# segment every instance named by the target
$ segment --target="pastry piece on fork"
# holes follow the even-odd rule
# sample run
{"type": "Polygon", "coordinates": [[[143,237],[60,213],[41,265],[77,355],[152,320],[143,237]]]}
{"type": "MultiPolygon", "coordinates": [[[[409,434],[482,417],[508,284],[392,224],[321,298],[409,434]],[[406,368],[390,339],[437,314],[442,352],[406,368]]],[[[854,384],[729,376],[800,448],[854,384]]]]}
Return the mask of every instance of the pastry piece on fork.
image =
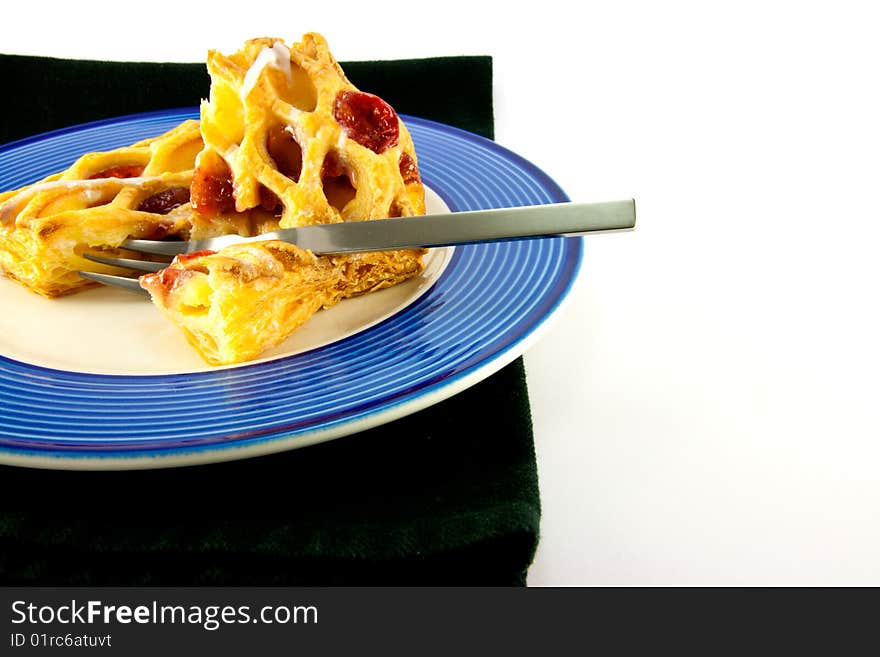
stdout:
{"type": "Polygon", "coordinates": [[[370,263],[371,254],[354,254],[350,256],[319,256],[286,242],[268,240],[228,246],[217,252],[207,251],[177,256],[171,265],[161,271],[141,276],[141,284],[151,295],[156,306],[183,331],[188,341],[210,365],[225,365],[253,359],[265,350],[280,343],[300,327],[317,311],[334,305],[342,299],[370,292],[393,285],[410,277],[420,270],[419,263],[410,257],[388,255],[380,268],[370,263]]]}

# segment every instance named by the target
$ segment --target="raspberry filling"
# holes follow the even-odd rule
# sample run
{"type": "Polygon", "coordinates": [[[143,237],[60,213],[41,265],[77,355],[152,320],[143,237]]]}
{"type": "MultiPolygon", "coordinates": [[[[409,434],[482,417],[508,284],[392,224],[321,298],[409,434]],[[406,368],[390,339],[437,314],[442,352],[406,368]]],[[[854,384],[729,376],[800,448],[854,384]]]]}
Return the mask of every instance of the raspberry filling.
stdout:
{"type": "Polygon", "coordinates": [[[203,215],[214,215],[233,211],[235,207],[235,202],[231,172],[227,164],[220,157],[215,157],[209,162],[200,164],[194,172],[191,187],[191,202],[194,210],[203,215]]]}
{"type": "Polygon", "coordinates": [[[143,173],[144,167],[140,165],[121,165],[102,170],[90,176],[89,179],[112,178],[127,178],[138,177],[143,173]]]}
{"type": "Polygon", "coordinates": [[[377,96],[363,92],[350,90],[340,92],[335,99],[333,116],[349,138],[378,154],[397,145],[399,138],[399,120],[394,110],[383,100],[377,96]]]}
{"type": "Polygon", "coordinates": [[[404,152],[401,156],[399,162],[399,168],[404,184],[410,185],[409,184],[420,182],[420,175],[414,158],[408,153],[404,152]]]}
{"type": "Polygon", "coordinates": [[[137,210],[162,215],[168,214],[171,210],[190,201],[190,192],[189,188],[177,187],[167,189],[152,195],[143,200],[137,208],[137,210]]]}

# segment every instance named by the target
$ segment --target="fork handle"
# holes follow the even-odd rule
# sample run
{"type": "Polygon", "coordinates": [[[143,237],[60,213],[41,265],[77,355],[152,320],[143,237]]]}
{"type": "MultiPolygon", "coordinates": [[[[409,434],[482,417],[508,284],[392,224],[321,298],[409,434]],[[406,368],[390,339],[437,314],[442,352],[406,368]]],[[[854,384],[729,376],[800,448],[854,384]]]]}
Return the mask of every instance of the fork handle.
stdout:
{"type": "Polygon", "coordinates": [[[125,243],[125,247],[151,253],[173,254],[208,250],[216,250],[232,244],[259,241],[278,240],[289,242],[318,254],[331,254],[445,246],[564,235],[570,236],[588,233],[627,230],[635,227],[635,204],[633,199],[595,203],[565,203],[437,214],[423,216],[334,223],[282,229],[252,237],[230,235],[189,242],[154,242],[143,240],[132,240],[125,243]]]}
{"type": "Polygon", "coordinates": [[[598,203],[566,203],[388,219],[316,225],[278,230],[248,240],[280,239],[320,254],[329,254],[469,244],[563,235],[570,236],[596,232],[614,231],[632,229],[635,224],[635,208],[633,199],[598,203]]]}

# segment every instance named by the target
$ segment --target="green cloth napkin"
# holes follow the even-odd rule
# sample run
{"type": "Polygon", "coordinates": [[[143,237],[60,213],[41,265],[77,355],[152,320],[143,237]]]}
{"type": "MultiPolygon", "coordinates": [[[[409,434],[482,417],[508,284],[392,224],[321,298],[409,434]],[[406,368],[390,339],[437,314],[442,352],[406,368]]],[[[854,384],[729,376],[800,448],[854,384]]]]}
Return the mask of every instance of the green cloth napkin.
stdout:
{"type": "MultiPolygon", "coordinates": [[[[540,503],[527,391],[522,361],[518,359],[481,383],[423,411],[366,432],[311,447],[243,461],[177,469],[123,472],[57,472],[0,466],[0,584],[73,585],[523,585],[538,542],[540,503]]],[[[209,79],[202,64],[116,63],[0,55],[0,73],[10,101],[3,104],[0,143],[89,120],[157,109],[197,105],[208,93],[209,79]]],[[[490,57],[452,57],[342,64],[354,85],[383,97],[399,111],[454,125],[488,137],[493,137],[492,64],[490,57]]]]}

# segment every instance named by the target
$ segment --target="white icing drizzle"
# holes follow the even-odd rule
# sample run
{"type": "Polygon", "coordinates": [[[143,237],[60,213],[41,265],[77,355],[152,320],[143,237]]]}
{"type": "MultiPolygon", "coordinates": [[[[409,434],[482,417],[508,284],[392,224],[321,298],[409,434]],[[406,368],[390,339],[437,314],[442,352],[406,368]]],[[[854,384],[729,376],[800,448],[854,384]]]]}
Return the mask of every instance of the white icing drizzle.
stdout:
{"type": "Polygon", "coordinates": [[[234,160],[239,152],[240,148],[238,144],[233,144],[221,154],[224,160],[231,165],[234,160]]]}
{"type": "Polygon", "coordinates": [[[240,92],[240,97],[244,102],[257,82],[262,72],[267,66],[277,69],[285,75],[289,86],[293,81],[290,63],[290,51],[282,42],[276,42],[270,47],[264,47],[260,52],[246,73],[240,92]]]}
{"type": "Polygon", "coordinates": [[[81,190],[87,200],[91,203],[102,195],[100,189],[105,187],[109,184],[118,185],[120,189],[127,186],[141,186],[149,182],[161,180],[162,176],[147,176],[149,177],[110,178],[83,180],[57,180],[34,184],[22,190],[15,194],[0,205],[0,222],[6,223],[14,216],[22,205],[41,192],[59,189],[81,190]]]}
{"type": "Polygon", "coordinates": [[[83,195],[87,203],[96,203],[101,199],[102,195],[101,191],[91,188],[87,188],[83,191],[83,195]]]}

